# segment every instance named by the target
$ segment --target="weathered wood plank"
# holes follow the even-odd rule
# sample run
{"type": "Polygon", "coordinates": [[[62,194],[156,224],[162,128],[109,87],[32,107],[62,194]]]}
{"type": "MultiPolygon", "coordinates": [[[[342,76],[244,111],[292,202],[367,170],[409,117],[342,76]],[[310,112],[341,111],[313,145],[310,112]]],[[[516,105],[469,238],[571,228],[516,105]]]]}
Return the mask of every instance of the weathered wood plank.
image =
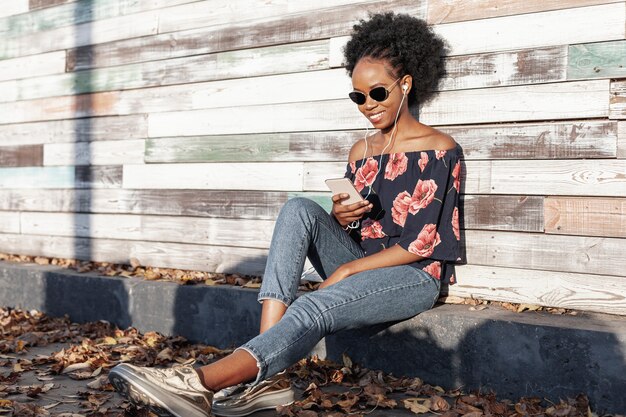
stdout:
{"type": "Polygon", "coordinates": [[[31,11],[33,10],[45,8],[60,5],[77,1],[78,0],[29,0],[29,8],[31,11]]]}
{"type": "Polygon", "coordinates": [[[0,147],[0,166],[5,167],[18,167],[39,166],[43,166],[43,147],[40,145],[26,145],[22,146],[18,146],[0,147]]]}
{"type": "Polygon", "coordinates": [[[115,166],[84,167],[64,166],[57,167],[32,167],[0,168],[0,188],[112,188],[119,188],[122,182],[122,171],[121,167],[115,166]]]}
{"type": "Polygon", "coordinates": [[[434,31],[445,39],[450,46],[449,55],[458,55],[476,53],[567,44],[620,40],[625,38],[626,31],[624,23],[626,19],[626,10],[623,2],[542,12],[461,22],[433,25],[434,31]]]}
{"type": "Polygon", "coordinates": [[[285,163],[231,163],[165,164],[123,165],[123,187],[137,189],[161,189],[174,188],[197,189],[254,190],[293,191],[302,191],[302,163],[283,162],[285,163]]]}
{"type": "Polygon", "coordinates": [[[65,51],[56,51],[48,53],[25,57],[0,61],[0,81],[25,78],[30,77],[36,77],[53,74],[61,74],[65,72],[65,67],[66,55],[65,51]]]}
{"type": "Polygon", "coordinates": [[[380,0],[319,10],[314,13],[305,12],[288,15],[283,14],[240,22],[237,19],[221,25],[216,25],[190,30],[182,30],[178,28],[173,32],[74,49],[68,50],[68,71],[91,68],[122,65],[133,63],[220,52],[325,39],[349,34],[353,24],[362,18],[366,18],[368,12],[381,12],[393,10],[399,13],[405,13],[418,17],[425,14],[426,1],[417,2],[409,0],[380,0]]]}
{"type": "Polygon", "coordinates": [[[618,124],[618,128],[617,151],[617,157],[622,159],[626,159],[626,121],[619,121],[618,124]]]}
{"type": "Polygon", "coordinates": [[[626,119],[626,80],[617,80],[611,82],[610,87],[610,93],[609,116],[610,119],[626,119]]]}
{"type": "MultiPolygon", "coordinates": [[[[294,73],[294,79],[301,79],[306,76],[315,78],[310,82],[317,82],[318,73],[305,73],[305,71],[328,69],[328,40],[318,41],[251,49],[188,57],[76,72],[16,81],[17,99],[22,100],[114,90],[128,90],[149,87],[186,84],[176,92],[189,96],[193,90],[196,97],[204,97],[207,91],[197,92],[190,83],[227,79],[242,78],[223,84],[207,85],[203,87],[212,91],[210,96],[223,91],[223,95],[235,95],[242,89],[265,89],[270,88],[271,79],[266,79],[265,83],[245,78],[264,75],[294,73]],[[238,92],[232,92],[234,87],[238,92]]],[[[329,81],[328,90],[339,82],[350,87],[344,70],[330,72],[335,81],[329,81]]],[[[143,90],[133,92],[132,97],[142,96],[143,90]]],[[[0,83],[0,94],[4,89],[4,83],[0,83]]],[[[317,89],[321,95],[327,89],[317,89]]],[[[9,101],[1,96],[0,101],[9,101]]],[[[196,88],[202,89],[203,85],[196,88]]]]}
{"type": "Polygon", "coordinates": [[[604,4],[609,3],[617,3],[623,0],[533,0],[523,2],[511,0],[429,0],[428,7],[427,22],[430,24],[437,24],[491,18],[523,14],[530,14],[545,11],[604,4]]]}
{"type": "Polygon", "coordinates": [[[349,151],[353,143],[364,136],[362,131],[335,131],[331,132],[276,133],[236,135],[226,135],[148,139],[146,142],[145,163],[184,162],[251,162],[331,160],[346,160],[349,151]]]}
{"type": "Polygon", "coordinates": [[[610,275],[597,275],[585,273],[574,273],[530,270],[526,269],[493,267],[474,265],[464,265],[456,267],[457,284],[448,287],[448,295],[483,299],[581,310],[626,315],[626,279],[617,279],[610,275]]]}
{"type": "Polygon", "coordinates": [[[523,86],[499,87],[470,90],[445,91],[440,93],[438,98],[423,106],[420,116],[420,121],[429,125],[476,123],[577,118],[607,117],[609,111],[607,99],[609,80],[562,82],[523,86]]]}
{"type": "Polygon", "coordinates": [[[140,114],[127,116],[89,118],[5,125],[0,125],[0,146],[13,146],[31,144],[41,144],[63,142],[79,142],[130,139],[142,139],[147,137],[147,115],[140,114]]]}
{"type": "MultiPolygon", "coordinates": [[[[258,248],[269,248],[275,221],[261,220],[206,218],[175,216],[160,216],[109,214],[53,213],[22,212],[20,226],[22,234],[60,236],[107,239],[156,241],[161,242],[187,243],[258,248]]],[[[20,213],[14,213],[18,218],[20,213]]]]}
{"type": "Polygon", "coordinates": [[[135,164],[143,163],[144,156],[145,140],[141,139],[139,140],[123,140],[91,142],[49,144],[43,145],[43,165],[47,166],[60,165],[112,165],[135,164]]]}
{"type": "MultiPolygon", "coordinates": [[[[452,136],[461,145],[465,159],[545,159],[616,158],[617,121],[586,121],[574,121],[534,124],[447,126],[438,129],[452,136]]],[[[145,163],[183,162],[234,162],[307,161],[345,161],[353,143],[364,137],[364,131],[295,132],[258,134],[175,137],[150,139],[146,141],[145,163]]]]}
{"type": "Polygon", "coordinates": [[[140,13],[80,24],[75,26],[67,26],[42,32],[38,32],[12,38],[6,37],[0,45],[0,59],[7,59],[76,47],[101,43],[153,34],[157,33],[157,20],[158,22],[159,10],[140,13]]]}
{"type": "Polygon", "coordinates": [[[123,0],[112,1],[108,0],[95,0],[71,2],[55,0],[51,5],[49,1],[46,7],[34,11],[31,3],[31,13],[0,19],[0,35],[11,37],[23,36],[37,32],[46,31],[68,26],[75,26],[80,24],[122,16],[149,10],[158,9],[192,2],[197,0],[153,0],[149,1],[123,0]],[[48,7],[52,5],[59,7],[48,7]]]}
{"type": "Polygon", "coordinates": [[[626,199],[621,198],[547,197],[545,203],[545,233],[576,235],[608,237],[626,237],[626,199]]]}
{"type": "MultiPolygon", "coordinates": [[[[469,194],[500,194],[545,195],[604,196],[626,196],[626,161],[622,160],[500,160],[486,161],[462,161],[462,175],[463,181],[462,192],[469,194]]],[[[346,164],[334,162],[304,162],[304,191],[327,191],[324,179],[344,175],[346,164]]]]}
{"type": "Polygon", "coordinates": [[[460,222],[461,228],[466,229],[497,230],[540,232],[544,232],[544,198],[539,196],[529,196],[465,195],[461,197],[460,208],[461,213],[460,222]]]}
{"type": "Polygon", "coordinates": [[[0,212],[0,233],[13,233],[20,234],[20,212],[0,212]]]}
{"type": "Polygon", "coordinates": [[[330,213],[330,193],[277,192],[248,190],[244,193],[239,191],[219,190],[178,190],[174,189],[160,190],[138,190],[120,189],[0,189],[0,210],[16,211],[68,212],[153,215],[184,216],[242,219],[275,220],[282,206],[287,200],[296,196],[304,196],[318,202],[330,213]]]}
{"type": "Polygon", "coordinates": [[[593,43],[574,45],[569,45],[568,52],[567,79],[612,78],[626,77],[626,40],[620,40],[621,41],[593,43]]]}
{"type": "Polygon", "coordinates": [[[7,253],[12,253],[36,256],[54,257],[116,263],[130,264],[130,258],[135,258],[143,265],[214,272],[237,273],[256,275],[263,275],[268,250],[264,249],[172,243],[168,243],[148,241],[130,241],[52,236],[23,235],[13,234],[0,234],[0,251],[7,253]]]}
{"type": "Polygon", "coordinates": [[[626,257],[616,256],[626,251],[626,239],[601,237],[585,237],[497,231],[499,232],[470,230],[463,232],[461,241],[465,245],[468,264],[541,270],[608,275],[620,277],[626,276],[626,257]]]}
{"type": "Polygon", "coordinates": [[[530,49],[518,51],[510,51],[457,56],[450,56],[445,59],[446,74],[440,86],[440,90],[446,90],[504,86],[530,84],[560,81],[565,80],[567,67],[567,49],[564,45],[544,48],[530,49]]]}
{"type": "Polygon", "coordinates": [[[579,120],[575,121],[540,123],[526,123],[468,126],[443,126],[438,129],[452,136],[462,146],[464,158],[468,160],[478,159],[559,159],[596,158],[615,158],[617,145],[617,122],[610,121],[579,120]]]}
{"type": "Polygon", "coordinates": [[[16,15],[23,13],[29,12],[29,5],[28,0],[10,0],[8,1],[4,1],[0,10],[0,17],[16,15]]]}

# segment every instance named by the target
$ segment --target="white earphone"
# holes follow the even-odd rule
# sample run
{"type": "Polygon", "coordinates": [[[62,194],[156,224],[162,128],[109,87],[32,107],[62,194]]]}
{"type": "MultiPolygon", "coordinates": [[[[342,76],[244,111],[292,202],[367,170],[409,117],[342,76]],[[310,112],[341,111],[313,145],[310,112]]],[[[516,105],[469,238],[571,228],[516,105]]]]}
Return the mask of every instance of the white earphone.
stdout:
{"type": "Polygon", "coordinates": [[[404,92],[405,94],[408,89],[408,85],[406,84],[404,84],[402,88],[404,92]]]}

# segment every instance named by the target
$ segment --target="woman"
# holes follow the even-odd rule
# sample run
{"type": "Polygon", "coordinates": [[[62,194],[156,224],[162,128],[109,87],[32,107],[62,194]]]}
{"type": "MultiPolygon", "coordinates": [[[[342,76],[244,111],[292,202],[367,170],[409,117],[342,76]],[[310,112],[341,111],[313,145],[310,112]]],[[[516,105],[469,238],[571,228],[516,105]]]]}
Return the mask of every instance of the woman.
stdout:
{"type": "Polygon", "coordinates": [[[332,195],[333,207],[330,215],[316,203],[306,198],[294,198],[285,203],[277,219],[259,297],[262,304],[261,334],[234,351],[231,355],[196,370],[187,365],[168,369],[141,368],[123,363],[111,370],[109,377],[116,389],[136,404],[147,405],[158,411],[164,409],[177,416],[205,416],[211,413],[213,393],[221,389],[252,381],[244,391],[226,392],[226,397],[214,402],[217,415],[243,415],[290,399],[291,391],[276,374],[307,355],[318,341],[324,336],[341,330],[406,319],[432,307],[437,299],[446,262],[459,259],[458,196],[460,184],[460,149],[451,137],[417,121],[409,111],[409,104],[422,104],[432,96],[443,74],[443,41],[435,36],[423,21],[408,16],[388,13],[373,16],[354,26],[354,32],[345,49],[345,58],[354,89],[349,96],[378,132],[355,143],[351,149],[345,175],[367,199],[364,204],[342,205],[346,195],[332,195]],[[295,298],[306,256],[324,280],[317,290],[295,298]]]}

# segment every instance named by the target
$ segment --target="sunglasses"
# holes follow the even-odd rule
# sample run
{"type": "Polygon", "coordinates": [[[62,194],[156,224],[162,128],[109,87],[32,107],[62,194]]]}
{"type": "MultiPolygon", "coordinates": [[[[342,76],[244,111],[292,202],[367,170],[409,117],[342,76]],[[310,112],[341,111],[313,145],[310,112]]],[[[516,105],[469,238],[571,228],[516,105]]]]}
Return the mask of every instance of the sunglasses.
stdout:
{"type": "MultiPolygon", "coordinates": [[[[381,102],[385,101],[388,97],[390,92],[395,88],[395,84],[403,77],[400,77],[394,82],[389,90],[382,86],[376,87],[370,90],[368,94],[372,99],[376,101],[381,102]]],[[[367,97],[364,93],[357,91],[351,91],[348,95],[351,100],[358,105],[365,104],[367,97]]]]}

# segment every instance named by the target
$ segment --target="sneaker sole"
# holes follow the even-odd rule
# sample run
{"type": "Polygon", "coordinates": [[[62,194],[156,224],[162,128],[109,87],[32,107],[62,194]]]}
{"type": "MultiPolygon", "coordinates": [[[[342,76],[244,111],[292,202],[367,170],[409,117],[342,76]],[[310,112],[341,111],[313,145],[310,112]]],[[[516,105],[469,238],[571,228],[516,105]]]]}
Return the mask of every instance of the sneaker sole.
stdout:
{"type": "Polygon", "coordinates": [[[295,399],[295,392],[290,388],[285,388],[285,389],[273,392],[271,394],[263,395],[255,399],[244,405],[237,407],[232,407],[222,406],[220,401],[214,401],[212,411],[214,415],[225,417],[242,417],[247,416],[257,411],[269,409],[274,409],[280,405],[286,405],[292,403],[295,399]]]}
{"type": "Polygon", "coordinates": [[[115,388],[117,392],[130,401],[133,405],[147,408],[156,414],[160,417],[206,417],[210,415],[203,410],[186,406],[188,403],[178,397],[164,390],[144,379],[138,378],[132,373],[124,369],[118,369],[110,371],[108,379],[115,388]],[[154,391],[158,392],[160,397],[154,396],[154,391]],[[163,400],[167,401],[167,405],[163,400]]]}

